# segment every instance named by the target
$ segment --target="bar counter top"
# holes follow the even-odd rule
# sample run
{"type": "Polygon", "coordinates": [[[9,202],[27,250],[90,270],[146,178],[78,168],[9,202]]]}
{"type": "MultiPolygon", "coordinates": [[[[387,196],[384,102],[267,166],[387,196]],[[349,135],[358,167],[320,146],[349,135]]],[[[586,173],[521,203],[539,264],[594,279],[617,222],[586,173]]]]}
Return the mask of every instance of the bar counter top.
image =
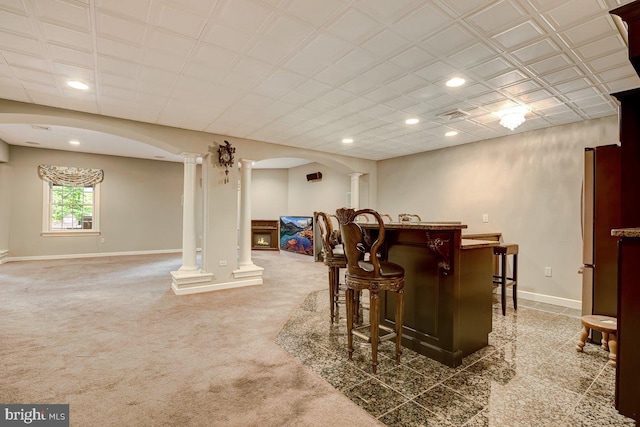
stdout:
{"type": "Polygon", "coordinates": [[[611,235],[615,237],[629,237],[636,238],[640,237],[640,227],[637,227],[633,228],[628,228],[614,229],[611,231],[611,235]]]}
{"type": "MultiPolygon", "coordinates": [[[[384,223],[385,229],[396,230],[459,230],[466,229],[467,225],[455,222],[393,222],[389,223],[384,223]]],[[[378,228],[378,223],[359,223],[360,226],[364,228],[378,228]]]]}
{"type": "Polygon", "coordinates": [[[461,241],[461,249],[475,249],[488,247],[499,246],[500,242],[493,240],[464,239],[464,235],[461,241]]]}

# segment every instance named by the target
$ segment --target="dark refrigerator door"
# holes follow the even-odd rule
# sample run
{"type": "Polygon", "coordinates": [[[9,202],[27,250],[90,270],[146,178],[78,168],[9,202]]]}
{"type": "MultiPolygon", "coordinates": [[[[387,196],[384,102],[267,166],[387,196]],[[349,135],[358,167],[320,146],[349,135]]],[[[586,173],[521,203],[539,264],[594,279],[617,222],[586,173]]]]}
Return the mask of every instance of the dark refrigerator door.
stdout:
{"type": "Polygon", "coordinates": [[[581,269],[582,275],[582,315],[593,314],[593,293],[594,227],[594,207],[595,185],[595,150],[588,147],[585,151],[583,190],[581,201],[582,218],[581,219],[583,243],[583,268],[581,269]]]}
{"type": "Polygon", "coordinates": [[[621,227],[621,151],[619,146],[615,145],[595,147],[594,178],[594,194],[593,251],[593,263],[594,267],[593,276],[593,314],[617,316],[617,252],[617,240],[611,236],[611,229],[621,227]]]}

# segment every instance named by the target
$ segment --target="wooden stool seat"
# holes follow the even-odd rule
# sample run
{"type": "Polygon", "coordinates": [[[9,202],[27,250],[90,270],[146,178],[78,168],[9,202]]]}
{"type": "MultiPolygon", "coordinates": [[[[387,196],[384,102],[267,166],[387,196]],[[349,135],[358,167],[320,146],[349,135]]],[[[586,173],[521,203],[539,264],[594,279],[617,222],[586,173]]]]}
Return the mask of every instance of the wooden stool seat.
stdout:
{"type": "Polygon", "coordinates": [[[506,315],[506,287],[511,285],[513,294],[514,310],[517,310],[517,270],[519,246],[516,244],[508,243],[510,244],[502,244],[493,247],[493,254],[499,257],[500,261],[500,274],[492,276],[494,285],[501,287],[501,292],[502,314],[506,315]],[[513,267],[512,276],[508,278],[507,271],[507,256],[511,254],[513,261],[513,267]]]}
{"type": "Polygon", "coordinates": [[[582,352],[589,334],[590,330],[596,330],[602,333],[601,347],[605,350],[609,350],[609,364],[616,367],[617,351],[617,319],[614,317],[599,315],[586,315],[581,318],[581,323],[583,326],[576,348],[577,351],[582,352]]]}
{"type": "Polygon", "coordinates": [[[387,262],[381,258],[381,250],[385,235],[385,228],[382,218],[378,212],[370,209],[357,210],[344,208],[336,210],[336,216],[339,222],[347,261],[347,271],[345,276],[347,315],[348,356],[351,360],[354,351],[353,340],[354,335],[365,340],[371,344],[372,364],[372,372],[376,375],[378,362],[377,354],[379,342],[395,339],[396,363],[399,363],[402,350],[401,343],[402,333],[404,270],[400,265],[387,262]],[[395,330],[380,325],[380,307],[379,294],[382,291],[396,292],[395,330]],[[369,291],[370,304],[369,311],[369,324],[354,328],[354,321],[357,317],[358,297],[361,291],[365,289],[369,291]],[[378,235],[374,243],[369,244],[362,229],[355,221],[356,217],[367,214],[372,215],[378,223],[378,235]],[[381,336],[380,329],[387,333],[381,336]],[[369,329],[369,336],[364,332],[369,329]]]}

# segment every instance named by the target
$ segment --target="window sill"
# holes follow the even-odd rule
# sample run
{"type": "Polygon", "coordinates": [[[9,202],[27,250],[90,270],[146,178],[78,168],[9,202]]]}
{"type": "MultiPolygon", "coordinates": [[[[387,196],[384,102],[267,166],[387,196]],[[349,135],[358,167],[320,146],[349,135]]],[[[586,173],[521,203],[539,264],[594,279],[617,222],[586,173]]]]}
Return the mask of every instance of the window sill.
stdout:
{"type": "Polygon", "coordinates": [[[102,234],[99,230],[61,230],[59,231],[43,231],[41,234],[42,237],[70,237],[91,236],[97,236],[102,234]]]}

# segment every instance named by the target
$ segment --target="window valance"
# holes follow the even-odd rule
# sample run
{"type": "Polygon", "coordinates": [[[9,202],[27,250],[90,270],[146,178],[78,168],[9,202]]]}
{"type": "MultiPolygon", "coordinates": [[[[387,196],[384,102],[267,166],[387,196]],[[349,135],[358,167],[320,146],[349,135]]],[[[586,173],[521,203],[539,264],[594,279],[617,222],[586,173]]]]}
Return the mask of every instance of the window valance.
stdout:
{"type": "Polygon", "coordinates": [[[56,185],[73,186],[82,186],[93,185],[102,182],[104,178],[104,173],[102,169],[79,168],[73,167],[46,165],[42,164],[38,166],[38,174],[40,178],[56,185]]]}

